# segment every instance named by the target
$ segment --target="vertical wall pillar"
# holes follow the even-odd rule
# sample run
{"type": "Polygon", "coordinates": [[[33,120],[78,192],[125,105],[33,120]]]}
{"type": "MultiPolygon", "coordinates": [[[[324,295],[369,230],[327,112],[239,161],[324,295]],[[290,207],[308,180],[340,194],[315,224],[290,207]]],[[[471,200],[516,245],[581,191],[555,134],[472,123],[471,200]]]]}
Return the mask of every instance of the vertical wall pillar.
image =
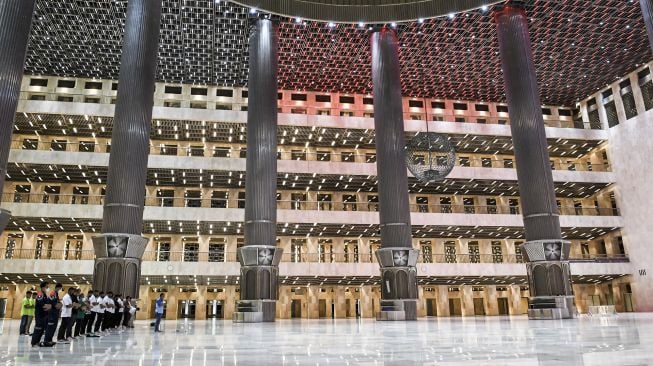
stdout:
{"type": "MultiPolygon", "coordinates": [[[[29,37],[35,5],[35,0],[2,0],[0,4],[0,197],[2,196],[5,180],[9,153],[11,146],[11,138],[14,127],[14,120],[20,93],[20,89],[29,37]]],[[[4,230],[10,219],[11,215],[9,211],[0,208],[0,234],[4,230]]]]}
{"type": "Polygon", "coordinates": [[[110,291],[138,298],[139,291],[141,258],[149,240],[141,236],[149,149],[149,139],[153,102],[162,3],[158,0],[129,0],[127,7],[124,41],[122,51],[117,98],[112,136],[112,146],[109,163],[106,196],[103,214],[102,235],[93,238],[96,257],[94,272],[94,288],[103,291],[110,291]]]}
{"type": "Polygon", "coordinates": [[[562,240],[561,231],[548,152],[540,99],[529,36],[527,18],[521,1],[512,1],[505,5],[498,6],[495,15],[505,87],[511,120],[511,129],[517,165],[518,182],[523,210],[523,218],[527,242],[522,247],[528,260],[527,269],[531,297],[529,301],[529,317],[538,319],[569,318],[574,317],[573,296],[568,261],[570,242],[562,240]]]}
{"type": "Polygon", "coordinates": [[[249,103],[247,125],[246,193],[244,233],[245,244],[238,252],[238,258],[241,265],[240,291],[241,299],[237,302],[233,320],[239,322],[249,322],[274,321],[278,296],[278,265],[281,259],[282,249],[276,247],[276,229],[277,127],[277,64],[278,40],[277,27],[272,20],[261,18],[253,21],[249,43],[249,56],[248,99],[249,103]]]}
{"type": "Polygon", "coordinates": [[[640,5],[642,12],[649,39],[650,46],[653,51],[653,0],[640,0],[640,5]]]}
{"type": "Polygon", "coordinates": [[[415,320],[417,316],[417,282],[416,263],[419,251],[412,248],[412,241],[405,150],[400,72],[398,56],[398,41],[396,32],[389,28],[381,28],[374,31],[371,36],[373,92],[374,98],[374,118],[376,135],[377,169],[378,180],[381,247],[376,253],[381,269],[381,308],[376,320],[415,320]]]}

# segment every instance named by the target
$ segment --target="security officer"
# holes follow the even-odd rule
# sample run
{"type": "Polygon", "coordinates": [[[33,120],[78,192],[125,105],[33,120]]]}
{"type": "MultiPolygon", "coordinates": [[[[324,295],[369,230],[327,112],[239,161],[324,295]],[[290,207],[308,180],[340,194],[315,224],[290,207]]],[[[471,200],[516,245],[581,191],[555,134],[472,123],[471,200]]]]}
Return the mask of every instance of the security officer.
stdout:
{"type": "Polygon", "coordinates": [[[49,295],[49,284],[46,280],[40,283],[40,291],[37,295],[35,306],[35,328],[32,337],[31,343],[32,347],[38,346],[47,347],[51,347],[55,344],[51,342],[49,344],[40,341],[48,325],[49,315],[50,311],[55,311],[49,295]]]}
{"type": "Polygon", "coordinates": [[[49,295],[49,301],[51,305],[51,309],[48,315],[47,326],[46,328],[44,342],[43,341],[44,346],[52,347],[55,343],[52,341],[59,321],[60,311],[62,304],[59,297],[59,292],[62,291],[63,285],[58,282],[55,287],[55,291],[49,295]]]}

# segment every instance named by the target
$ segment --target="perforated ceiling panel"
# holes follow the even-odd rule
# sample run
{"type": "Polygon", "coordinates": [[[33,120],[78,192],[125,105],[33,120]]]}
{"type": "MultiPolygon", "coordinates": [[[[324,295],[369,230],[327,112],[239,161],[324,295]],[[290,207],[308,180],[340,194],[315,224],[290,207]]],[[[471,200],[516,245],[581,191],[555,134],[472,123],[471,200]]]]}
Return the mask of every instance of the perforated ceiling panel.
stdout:
{"type": "MultiPolygon", "coordinates": [[[[543,104],[568,105],[591,94],[650,59],[650,51],[638,1],[535,0],[528,2],[532,43],[543,104]]],[[[494,23],[490,10],[478,10],[449,17],[399,24],[401,46],[400,55],[404,95],[467,100],[500,101],[505,100],[494,23]]],[[[158,80],[174,83],[208,84],[226,86],[244,86],[247,82],[247,42],[249,9],[223,0],[164,0],[158,72],[158,80]]],[[[27,61],[26,72],[36,74],[116,79],[118,74],[126,0],[38,0],[27,61]]],[[[280,18],[279,88],[289,90],[312,90],[328,92],[371,93],[369,31],[366,25],[321,23],[288,18],[280,18]]]]}
{"type": "Polygon", "coordinates": [[[317,20],[355,23],[363,21],[370,22],[387,22],[403,20],[416,20],[420,18],[432,17],[465,10],[487,6],[489,0],[238,0],[235,2],[248,6],[287,16],[295,17],[299,16],[317,20]]]}

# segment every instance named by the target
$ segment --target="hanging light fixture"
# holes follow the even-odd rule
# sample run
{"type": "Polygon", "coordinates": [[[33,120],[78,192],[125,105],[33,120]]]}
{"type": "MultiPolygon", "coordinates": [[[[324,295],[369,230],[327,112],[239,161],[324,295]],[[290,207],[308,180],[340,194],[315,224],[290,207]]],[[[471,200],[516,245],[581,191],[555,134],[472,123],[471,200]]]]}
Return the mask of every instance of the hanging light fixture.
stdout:
{"type": "MultiPolygon", "coordinates": [[[[425,183],[434,182],[438,182],[444,180],[451,171],[455,165],[456,157],[454,148],[446,136],[435,132],[429,132],[429,125],[426,98],[424,98],[423,103],[426,129],[426,133],[419,133],[412,138],[406,145],[406,161],[409,171],[420,181],[425,183]]],[[[420,74],[422,85],[422,90],[425,90],[424,66],[420,64],[420,74]]]]}

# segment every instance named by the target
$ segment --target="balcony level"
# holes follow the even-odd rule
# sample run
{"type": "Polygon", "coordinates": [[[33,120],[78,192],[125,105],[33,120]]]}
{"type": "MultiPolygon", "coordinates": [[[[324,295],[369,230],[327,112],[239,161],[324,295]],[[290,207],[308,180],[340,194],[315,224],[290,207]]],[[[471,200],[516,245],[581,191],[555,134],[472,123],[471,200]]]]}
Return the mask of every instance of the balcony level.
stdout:
{"type": "MultiPolygon", "coordinates": [[[[523,227],[523,220],[518,207],[512,206],[444,205],[431,205],[417,204],[411,206],[411,220],[414,227],[444,226],[479,227],[523,227]]],[[[323,202],[281,202],[281,207],[289,207],[303,205],[304,209],[278,209],[278,222],[297,224],[344,224],[355,223],[359,226],[378,225],[377,204],[354,204],[347,202],[332,202],[330,208],[341,208],[350,210],[317,210],[325,206],[323,202]],[[354,206],[368,209],[359,211],[353,210],[354,206]]],[[[14,217],[22,218],[43,219],[74,218],[84,221],[102,221],[103,197],[91,198],[91,204],[41,203],[17,203],[11,202],[3,203],[3,207],[12,212],[14,217]]],[[[238,208],[162,207],[154,206],[145,206],[143,218],[147,221],[243,222],[245,210],[238,208]]],[[[562,207],[561,226],[565,228],[618,228],[623,226],[623,220],[614,209],[562,207]]],[[[35,202],[43,202],[41,197],[36,197],[35,202]]],[[[160,200],[150,198],[150,203],[160,200]]]]}
{"type": "MultiPolygon", "coordinates": [[[[23,79],[21,90],[21,98],[26,102],[50,102],[54,101],[102,107],[110,107],[115,104],[117,93],[117,82],[112,80],[104,80],[39,76],[26,75],[23,79]]],[[[445,100],[404,97],[403,102],[404,120],[455,121],[460,124],[486,124],[509,125],[510,119],[508,108],[506,104],[477,101],[445,100]]],[[[155,107],[194,111],[207,113],[227,111],[246,111],[248,107],[248,90],[239,87],[233,88],[157,83],[154,98],[155,107]]],[[[298,116],[334,116],[371,118],[374,114],[372,95],[309,92],[282,90],[278,94],[278,109],[281,114],[290,114],[298,116]]],[[[555,128],[576,129],[600,129],[600,124],[584,123],[579,110],[566,107],[550,106],[542,106],[542,113],[546,124],[555,128]]],[[[213,120],[210,118],[203,118],[199,120],[213,120]]]]}
{"type": "MultiPolygon", "coordinates": [[[[297,285],[342,284],[378,284],[379,267],[375,257],[371,255],[362,256],[343,253],[305,253],[300,256],[285,252],[280,265],[280,277],[302,278],[297,285]]],[[[516,256],[435,255],[428,257],[420,255],[417,266],[422,285],[437,284],[444,279],[463,279],[481,281],[486,278],[495,284],[500,284],[506,280],[511,280],[515,283],[525,284],[526,270],[524,263],[518,263],[516,256]]],[[[142,275],[144,284],[150,284],[146,278],[200,277],[205,282],[207,278],[214,283],[235,283],[240,273],[240,266],[236,259],[236,253],[222,253],[218,255],[207,252],[165,252],[165,261],[159,261],[161,253],[149,251],[143,257],[142,275]]],[[[66,268],[65,276],[75,277],[81,282],[92,280],[94,253],[87,250],[79,252],[50,251],[42,254],[35,260],[35,250],[25,250],[0,248],[2,275],[11,280],[16,280],[16,274],[28,281],[35,274],[61,274],[60,268],[66,268]]],[[[572,273],[576,278],[601,276],[607,281],[629,274],[631,270],[627,256],[599,256],[594,258],[572,259],[572,273]]]]}

